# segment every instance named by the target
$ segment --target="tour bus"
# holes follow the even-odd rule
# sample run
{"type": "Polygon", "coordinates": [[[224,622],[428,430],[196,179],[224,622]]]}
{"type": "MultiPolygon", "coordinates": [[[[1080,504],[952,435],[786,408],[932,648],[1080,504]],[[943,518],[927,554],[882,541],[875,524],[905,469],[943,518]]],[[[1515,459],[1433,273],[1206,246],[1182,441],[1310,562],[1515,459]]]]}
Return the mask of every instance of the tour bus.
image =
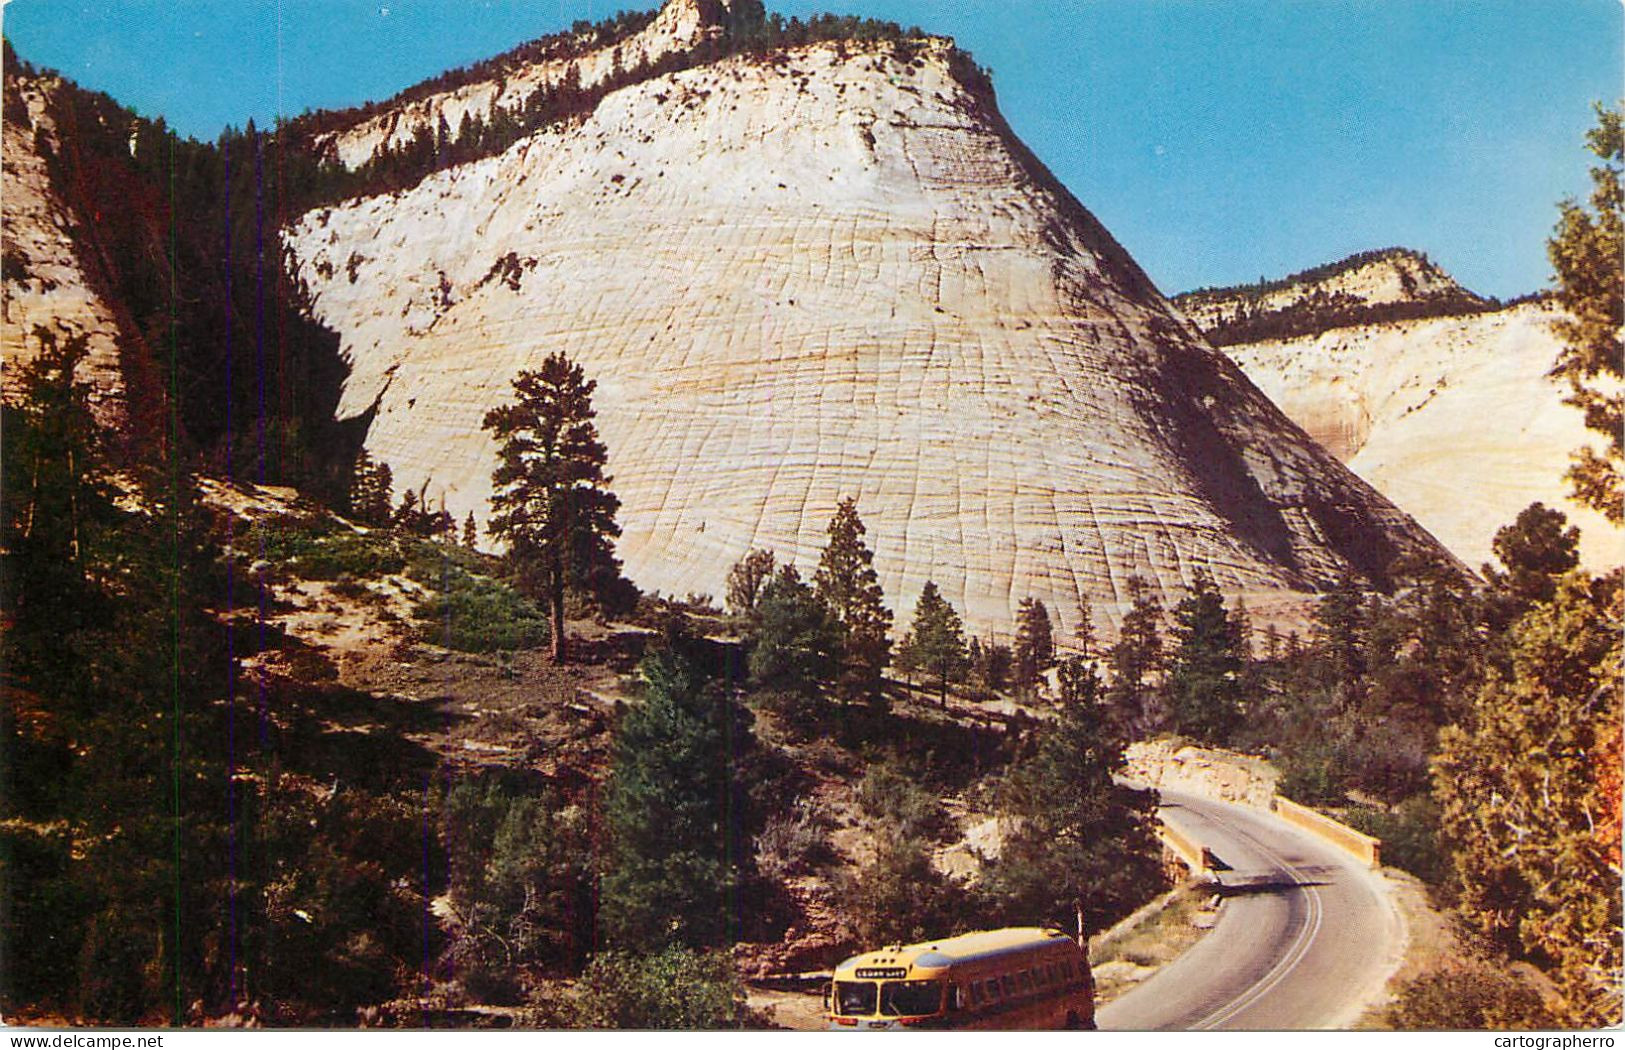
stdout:
{"type": "Polygon", "coordinates": [[[889,946],[847,959],[836,968],[826,1001],[828,1027],[833,1030],[946,1029],[1094,1029],[1094,983],[1085,953],[1071,937],[1055,929],[1009,928],[972,933],[906,946],[889,946]]]}

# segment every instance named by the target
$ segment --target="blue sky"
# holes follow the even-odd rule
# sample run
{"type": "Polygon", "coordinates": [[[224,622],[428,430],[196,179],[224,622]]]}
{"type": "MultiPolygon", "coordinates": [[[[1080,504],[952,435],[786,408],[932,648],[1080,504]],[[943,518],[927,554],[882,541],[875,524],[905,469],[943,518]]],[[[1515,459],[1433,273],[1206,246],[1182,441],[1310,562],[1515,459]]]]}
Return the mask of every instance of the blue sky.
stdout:
{"type": "MultiPolygon", "coordinates": [[[[1549,275],[1543,252],[1560,196],[1585,193],[1590,102],[1621,97],[1623,10],[1618,0],[945,0],[768,0],[769,9],[792,15],[831,10],[888,18],[954,36],[994,72],[1002,107],[1015,130],[1169,292],[1283,274],[1367,248],[1398,244],[1424,250],[1474,290],[1505,297],[1543,287],[1549,275]]],[[[580,19],[656,3],[596,0],[11,0],[4,8],[4,32],[21,54],[200,138],[212,138],[225,124],[382,97],[446,68],[482,58],[580,19]]]]}

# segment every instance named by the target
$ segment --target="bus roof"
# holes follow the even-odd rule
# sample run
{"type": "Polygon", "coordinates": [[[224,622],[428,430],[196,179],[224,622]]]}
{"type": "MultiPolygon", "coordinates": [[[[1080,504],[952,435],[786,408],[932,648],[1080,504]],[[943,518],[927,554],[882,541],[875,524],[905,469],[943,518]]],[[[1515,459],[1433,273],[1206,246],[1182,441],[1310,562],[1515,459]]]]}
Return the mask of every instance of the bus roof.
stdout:
{"type": "Polygon", "coordinates": [[[836,968],[837,972],[860,967],[940,967],[990,958],[1058,943],[1072,943],[1069,935],[1052,928],[1019,927],[962,934],[954,937],[904,946],[882,948],[847,959],[836,968]]]}

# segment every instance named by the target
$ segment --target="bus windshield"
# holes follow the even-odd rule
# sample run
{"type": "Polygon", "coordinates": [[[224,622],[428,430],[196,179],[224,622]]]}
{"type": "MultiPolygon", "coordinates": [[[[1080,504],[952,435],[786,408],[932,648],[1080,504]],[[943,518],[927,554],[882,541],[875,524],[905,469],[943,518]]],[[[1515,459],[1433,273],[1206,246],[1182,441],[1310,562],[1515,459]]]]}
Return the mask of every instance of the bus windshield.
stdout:
{"type": "Polygon", "coordinates": [[[941,1009],[942,995],[942,982],[935,980],[919,980],[915,981],[891,981],[883,985],[881,995],[881,1014],[891,1016],[923,1015],[936,1013],[941,1009]]]}
{"type": "Polygon", "coordinates": [[[864,981],[852,982],[840,981],[835,983],[835,995],[836,1013],[840,1015],[871,1015],[875,1013],[877,997],[877,984],[872,981],[864,981]]]}

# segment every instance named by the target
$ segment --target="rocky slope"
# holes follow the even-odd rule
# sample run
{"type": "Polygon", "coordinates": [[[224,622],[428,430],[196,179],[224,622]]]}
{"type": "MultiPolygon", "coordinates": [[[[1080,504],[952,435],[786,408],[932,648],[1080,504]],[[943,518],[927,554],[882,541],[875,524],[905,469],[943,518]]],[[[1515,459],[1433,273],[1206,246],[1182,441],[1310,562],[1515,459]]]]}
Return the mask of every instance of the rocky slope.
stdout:
{"type": "Polygon", "coordinates": [[[8,77],[0,140],[0,250],[4,256],[0,280],[0,365],[6,374],[0,385],[8,395],[15,390],[14,368],[40,353],[42,328],[50,340],[84,336],[88,352],[76,377],[89,384],[100,415],[110,422],[120,414],[124,386],[119,364],[118,325],[113,311],[93,288],[68,209],[55,188],[40,144],[54,140],[56,131],[46,110],[55,77],[8,77]]]}
{"type": "MultiPolygon", "coordinates": [[[[1346,568],[1377,575],[1397,552],[1438,549],[1429,536],[1307,438],[1183,322],[1118,245],[1007,131],[982,80],[946,40],[899,45],[828,42],[671,73],[612,93],[585,120],[538,133],[497,156],[434,174],[410,190],[310,212],[287,231],[295,268],[353,365],[339,413],[353,417],[377,406],[367,445],[407,484],[457,515],[485,515],[495,445],[479,426],[486,409],[509,399],[512,375],[564,350],[592,375],[625,533],[618,548],[634,581],[665,593],[720,592],[728,565],[754,545],[810,568],[838,498],[857,496],[889,601],[906,612],[927,579],[935,579],[975,630],[1008,630],[1023,596],[1046,600],[1063,635],[1086,601],[1109,636],[1124,608],[1124,580],[1140,572],[1173,601],[1201,568],[1264,616],[1291,609],[1346,568]]],[[[704,8],[672,0],[661,20],[704,8]]]]}
{"type": "Polygon", "coordinates": [[[702,0],[665,6],[650,24],[624,39],[595,46],[593,35],[577,34],[557,42],[552,56],[521,63],[500,63],[492,75],[383,110],[348,127],[316,136],[318,152],[352,169],[366,163],[381,147],[402,148],[421,132],[435,133],[443,121],[447,135],[455,142],[465,116],[488,122],[499,109],[518,111],[533,92],[572,80],[581,88],[589,88],[618,71],[654,61],[671,52],[686,50],[721,33],[719,21],[734,0],[702,0]]]}
{"type": "Polygon", "coordinates": [[[1562,509],[1582,530],[1582,556],[1595,570],[1625,562],[1625,533],[1569,501],[1564,477],[1571,450],[1590,440],[1579,411],[1562,403],[1563,387],[1546,377],[1559,349],[1550,327],[1555,312],[1537,302],[1495,312],[1337,328],[1317,334],[1230,346],[1225,349],[1259,387],[1312,436],[1419,521],[1470,565],[1488,560],[1494,532],[1534,500],[1562,509]]]}
{"type": "Polygon", "coordinates": [[[1318,332],[1336,326],[1444,315],[1463,315],[1493,308],[1496,304],[1467,290],[1423,254],[1399,247],[1361,253],[1282,278],[1237,287],[1201,289],[1174,297],[1174,303],[1217,346],[1318,332]]]}

